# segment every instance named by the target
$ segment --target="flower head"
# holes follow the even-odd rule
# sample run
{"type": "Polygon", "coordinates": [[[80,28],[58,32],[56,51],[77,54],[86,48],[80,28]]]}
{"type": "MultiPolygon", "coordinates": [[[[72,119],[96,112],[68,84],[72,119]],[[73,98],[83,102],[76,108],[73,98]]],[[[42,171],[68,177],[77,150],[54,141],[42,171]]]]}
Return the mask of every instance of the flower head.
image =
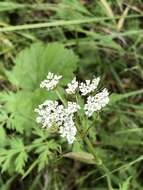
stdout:
{"type": "Polygon", "coordinates": [[[78,81],[76,81],[76,77],[74,77],[72,81],[66,86],[68,86],[66,90],[67,94],[75,94],[78,87],[78,81]]]}
{"type": "Polygon", "coordinates": [[[58,103],[57,101],[46,100],[43,104],[39,105],[38,108],[37,107],[34,111],[38,113],[39,114],[37,118],[36,119],[37,123],[41,123],[43,128],[48,128],[52,127],[55,123],[56,122],[55,115],[55,110],[57,109],[58,103]]]}
{"type": "Polygon", "coordinates": [[[74,113],[75,113],[80,109],[79,105],[76,104],[76,102],[68,102],[68,104],[66,108],[62,105],[59,105],[57,101],[46,100],[43,104],[39,105],[39,107],[35,109],[35,113],[36,111],[39,115],[36,119],[37,123],[41,123],[43,128],[50,128],[53,126],[55,126],[59,128],[59,132],[62,137],[66,137],[69,144],[72,144],[75,139],[76,131],[77,131],[75,126],[73,118],[74,118],[74,113]]]}
{"type": "Polygon", "coordinates": [[[98,85],[100,81],[100,77],[96,78],[95,77],[92,81],[90,80],[86,80],[84,84],[84,82],[80,83],[80,84],[79,88],[82,96],[84,96],[92,92],[94,92],[98,85]]]}
{"type": "Polygon", "coordinates": [[[68,102],[68,106],[66,110],[68,114],[72,114],[77,112],[80,108],[80,106],[75,102],[68,102]]]}
{"type": "Polygon", "coordinates": [[[106,88],[104,89],[100,92],[98,93],[94,96],[90,96],[87,98],[87,102],[84,107],[85,113],[88,117],[91,117],[94,112],[97,111],[102,110],[100,109],[106,106],[107,103],[108,105],[109,99],[109,94],[106,88]]]}
{"type": "MultiPolygon", "coordinates": [[[[58,101],[47,100],[42,104],[38,106],[39,107],[34,110],[38,113],[38,115],[36,119],[37,123],[41,123],[41,124],[43,128],[47,128],[56,127],[58,132],[59,132],[60,136],[66,138],[69,144],[72,144],[76,138],[77,129],[76,128],[75,119],[75,114],[80,110],[80,106],[76,102],[66,101],[59,93],[59,100],[64,103],[60,105],[58,101]]],[[[90,95],[87,99],[85,104],[84,106],[84,110],[85,114],[87,117],[91,117],[93,113],[102,109],[109,101],[109,94],[106,88],[100,92],[93,96],[90,95]]],[[[90,93],[95,92],[100,80],[100,78],[93,78],[93,80],[86,80],[86,81],[79,84],[75,77],[67,86],[68,87],[64,90],[69,94],[75,94],[78,88],[81,94],[81,96],[85,96],[90,93]]],[[[41,82],[40,87],[45,88],[49,91],[55,88],[59,82],[59,81],[62,77],[49,72],[46,79],[45,80],[41,82]]],[[[81,99],[81,103],[83,103],[85,99],[81,99]]],[[[75,98],[74,95],[73,98],[75,98]]]]}
{"type": "Polygon", "coordinates": [[[70,116],[65,117],[65,121],[63,125],[61,126],[60,127],[59,134],[60,132],[61,137],[65,137],[70,145],[71,144],[74,142],[77,130],[73,120],[73,116],[72,115],[68,115],[70,116]]]}
{"type": "Polygon", "coordinates": [[[63,77],[61,75],[57,76],[59,75],[54,75],[53,73],[49,72],[47,76],[47,79],[43,80],[40,85],[41,88],[46,88],[48,91],[54,89],[57,85],[59,82],[59,80],[63,77]]]}

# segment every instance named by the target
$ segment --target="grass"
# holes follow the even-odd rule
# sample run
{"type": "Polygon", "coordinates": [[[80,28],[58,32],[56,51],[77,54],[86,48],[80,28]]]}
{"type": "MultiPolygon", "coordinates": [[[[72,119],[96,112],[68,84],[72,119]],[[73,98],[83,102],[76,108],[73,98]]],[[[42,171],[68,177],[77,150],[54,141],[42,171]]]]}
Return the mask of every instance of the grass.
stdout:
{"type": "MultiPolygon", "coordinates": [[[[103,161],[105,168],[101,168],[95,165],[84,163],[79,160],[71,159],[63,157],[47,164],[44,169],[38,172],[36,168],[37,161],[34,153],[29,153],[30,157],[23,175],[7,170],[1,174],[0,183],[0,189],[5,190],[21,189],[22,190],[71,190],[75,189],[120,190],[143,190],[143,184],[142,180],[143,172],[142,164],[143,160],[142,140],[143,136],[142,130],[143,122],[143,66],[142,43],[143,39],[142,18],[142,0],[131,1],[107,0],[92,1],[80,0],[69,0],[52,1],[38,0],[15,0],[0,2],[0,3],[0,86],[1,92],[15,91],[15,87],[11,86],[6,74],[8,70],[11,70],[15,64],[15,59],[18,53],[25,48],[29,47],[32,43],[41,41],[47,44],[50,42],[59,42],[64,44],[68,49],[72,49],[79,58],[76,74],[81,80],[92,77],[94,75],[101,76],[103,85],[107,87],[111,94],[110,104],[101,115],[97,116],[96,121],[92,123],[92,127],[89,131],[89,137],[95,148],[95,152],[103,161]]],[[[0,147],[3,147],[5,134],[9,138],[20,136],[27,146],[37,138],[35,130],[32,134],[28,132],[21,134],[5,125],[6,115],[5,117],[6,110],[0,110],[1,114],[0,119],[0,147]]],[[[63,155],[72,149],[62,142],[62,147],[59,154],[63,155]]],[[[42,132],[36,129],[39,133],[42,137],[42,132]]],[[[74,149],[79,150],[79,144],[74,149]]],[[[0,94],[0,101],[3,99],[0,94]]]]}

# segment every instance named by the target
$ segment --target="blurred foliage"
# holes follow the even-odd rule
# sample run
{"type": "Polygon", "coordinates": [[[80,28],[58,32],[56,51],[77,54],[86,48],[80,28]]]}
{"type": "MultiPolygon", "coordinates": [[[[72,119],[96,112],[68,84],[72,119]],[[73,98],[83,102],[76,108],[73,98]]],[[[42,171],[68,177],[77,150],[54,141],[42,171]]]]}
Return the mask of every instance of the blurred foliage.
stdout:
{"type": "Polygon", "coordinates": [[[143,5],[142,0],[113,0],[92,0],[50,0],[5,0],[0,2],[0,169],[1,167],[0,186],[0,190],[13,190],[18,189],[25,190],[63,190],[82,189],[111,190],[115,189],[122,190],[143,190],[143,185],[142,179],[143,175],[142,161],[143,163],[143,96],[143,47],[142,43],[143,39],[142,21],[143,5]],[[91,124],[89,131],[89,136],[93,143],[98,154],[106,167],[106,172],[96,165],[93,165],[91,155],[87,152],[82,152],[88,147],[81,147],[78,142],[74,143],[72,147],[68,145],[54,133],[43,130],[35,123],[35,116],[33,109],[47,97],[54,99],[58,98],[52,93],[48,94],[38,88],[40,81],[44,79],[49,70],[64,75],[65,80],[63,86],[76,74],[79,79],[88,79],[94,75],[101,76],[103,84],[109,89],[111,93],[109,105],[104,112],[99,114],[91,124]],[[47,23],[47,26],[43,27],[42,23],[47,23]],[[40,23],[36,28],[34,24],[40,23]],[[51,22],[54,26],[50,27],[51,22]],[[68,25],[66,21],[70,22],[68,25]]]}

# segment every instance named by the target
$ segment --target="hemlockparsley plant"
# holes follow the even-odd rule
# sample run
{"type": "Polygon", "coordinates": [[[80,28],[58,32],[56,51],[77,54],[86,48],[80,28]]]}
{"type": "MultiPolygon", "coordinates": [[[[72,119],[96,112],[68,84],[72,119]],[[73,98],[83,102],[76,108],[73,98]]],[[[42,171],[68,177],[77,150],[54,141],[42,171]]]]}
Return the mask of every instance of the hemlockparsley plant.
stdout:
{"type": "MultiPolygon", "coordinates": [[[[67,100],[63,100],[63,99],[59,93],[56,93],[59,95],[59,99],[63,103],[61,103],[57,101],[47,100],[42,104],[38,106],[39,107],[34,110],[38,113],[38,115],[36,119],[37,123],[41,123],[43,128],[49,128],[54,127],[58,128],[58,131],[61,137],[65,137],[70,145],[71,144],[73,143],[76,137],[77,131],[77,124],[76,120],[77,118],[80,114],[80,110],[84,111],[84,117],[90,118],[93,114],[95,112],[100,110],[108,104],[109,100],[109,94],[107,89],[105,88],[101,91],[97,93],[97,88],[100,81],[100,78],[94,78],[91,80],[86,80],[85,82],[81,82],[81,83],[76,80],[75,76],[72,81],[68,84],[67,85],[66,90],[65,88],[66,97],[68,97],[67,95],[75,97],[76,101],[72,102],[67,100]],[[77,100],[77,96],[79,96],[84,99],[85,103],[82,107],[80,106],[77,100]]],[[[49,72],[47,76],[47,79],[41,82],[40,87],[42,88],[46,88],[47,91],[53,90],[57,88],[57,85],[62,77],[49,72]]]]}

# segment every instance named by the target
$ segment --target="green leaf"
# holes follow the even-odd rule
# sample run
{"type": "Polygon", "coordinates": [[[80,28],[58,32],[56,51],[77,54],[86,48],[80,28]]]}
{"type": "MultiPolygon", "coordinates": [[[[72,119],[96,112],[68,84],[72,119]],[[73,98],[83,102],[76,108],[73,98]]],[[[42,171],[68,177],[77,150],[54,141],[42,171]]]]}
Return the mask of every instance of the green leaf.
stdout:
{"type": "Polygon", "coordinates": [[[84,152],[70,152],[63,155],[63,156],[67,158],[69,158],[80,161],[86,163],[91,164],[95,164],[94,158],[92,154],[84,152]]]}
{"type": "MultiPolygon", "coordinates": [[[[4,107],[8,113],[12,113],[11,114],[8,118],[4,111],[2,116],[2,112],[1,110],[2,119],[8,120],[7,121],[10,123],[6,125],[6,127],[17,131],[17,132],[22,133],[25,131],[30,132],[32,128],[36,126],[35,117],[36,114],[35,114],[34,110],[37,105],[43,103],[44,100],[48,98],[51,99],[56,99],[57,97],[55,93],[53,92],[47,94],[47,92],[46,91],[42,91],[40,88],[34,91],[34,92],[23,90],[16,93],[10,92],[2,94],[0,94],[1,101],[4,105],[4,107]]],[[[0,116],[0,120],[1,122],[1,118],[0,116]]]]}
{"type": "Polygon", "coordinates": [[[39,141],[35,140],[37,141],[34,141],[34,145],[38,145],[37,146],[35,150],[35,153],[39,155],[37,161],[38,159],[38,171],[42,170],[49,162],[49,159],[52,158],[53,152],[58,150],[59,146],[54,140],[50,140],[46,142],[41,142],[45,139],[41,139],[40,137],[39,141]]]}
{"type": "Polygon", "coordinates": [[[1,146],[5,145],[6,141],[6,135],[5,130],[3,126],[0,126],[0,146],[1,146]]]}
{"type": "Polygon", "coordinates": [[[15,61],[15,65],[12,71],[10,71],[6,73],[10,81],[17,86],[27,90],[32,90],[32,91],[39,87],[41,81],[46,77],[48,72],[50,71],[59,74],[63,75],[63,81],[64,85],[67,82],[74,76],[73,73],[76,70],[77,56],[75,56],[72,50],[65,49],[63,45],[58,43],[53,43],[46,45],[45,45],[41,43],[36,43],[32,45],[31,46],[31,47],[25,49],[18,54],[15,61]]]}
{"type": "Polygon", "coordinates": [[[130,188],[130,183],[132,176],[131,176],[127,178],[128,179],[121,184],[123,185],[120,185],[120,189],[118,190],[129,190],[130,188]]]}
{"type": "Polygon", "coordinates": [[[82,152],[83,150],[82,143],[81,145],[78,141],[74,141],[72,149],[73,152],[82,152]]]}
{"type": "Polygon", "coordinates": [[[143,94],[143,89],[135,91],[134,91],[122,94],[118,94],[114,93],[110,96],[110,104],[115,103],[119,101],[121,101],[130,97],[138,95],[143,94]]]}
{"type": "Polygon", "coordinates": [[[15,93],[11,92],[5,93],[0,93],[1,103],[5,103],[5,107],[7,111],[11,113],[8,119],[10,124],[6,126],[9,128],[14,129],[18,132],[23,133],[25,129],[26,132],[30,131],[35,125],[35,114],[33,110],[37,105],[42,103],[46,98],[52,99],[56,99],[57,95],[53,92],[48,93],[44,90],[39,87],[41,81],[44,80],[46,76],[49,71],[59,74],[63,75],[62,85],[70,80],[73,77],[73,73],[76,69],[77,58],[71,50],[65,49],[63,45],[57,43],[53,43],[46,45],[39,43],[37,43],[26,49],[19,53],[15,61],[16,63],[12,71],[5,72],[7,75],[10,81],[18,87],[23,89],[15,93]]]}
{"type": "Polygon", "coordinates": [[[5,103],[5,107],[7,111],[8,112],[12,114],[8,118],[10,124],[5,126],[8,128],[13,129],[14,129],[18,132],[23,133],[24,130],[29,130],[35,123],[34,119],[32,116],[32,110],[34,115],[33,107],[34,95],[35,94],[31,92],[21,91],[17,93],[5,93],[5,95],[2,99],[2,102],[5,103]]]}
{"type": "Polygon", "coordinates": [[[26,161],[27,163],[28,155],[24,149],[22,150],[21,151],[18,155],[15,161],[16,168],[15,169],[17,172],[23,174],[24,172],[23,168],[24,168],[26,161]]]}
{"type": "Polygon", "coordinates": [[[2,172],[9,170],[11,168],[13,168],[13,170],[18,172],[19,173],[23,174],[24,170],[25,163],[26,163],[28,158],[28,154],[27,153],[24,145],[22,139],[18,138],[13,138],[9,139],[9,144],[10,148],[6,149],[2,148],[0,150],[0,163],[2,168],[2,172]]]}

